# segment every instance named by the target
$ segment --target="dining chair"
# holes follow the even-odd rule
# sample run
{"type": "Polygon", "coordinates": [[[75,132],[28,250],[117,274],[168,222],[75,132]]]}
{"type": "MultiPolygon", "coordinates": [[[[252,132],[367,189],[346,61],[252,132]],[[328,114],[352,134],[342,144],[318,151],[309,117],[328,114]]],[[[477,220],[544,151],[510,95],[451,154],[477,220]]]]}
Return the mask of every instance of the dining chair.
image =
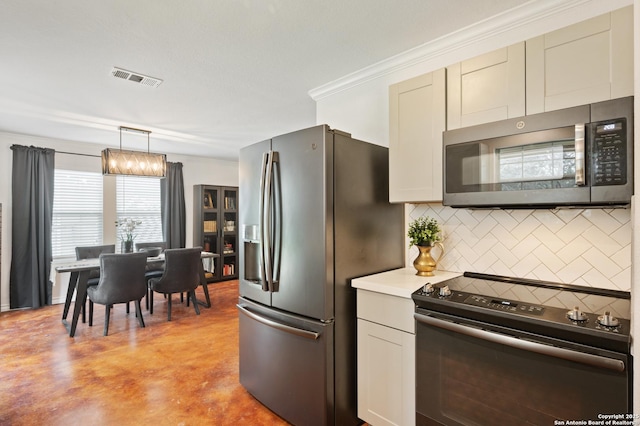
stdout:
{"type": "Polygon", "coordinates": [[[166,242],[162,241],[158,241],[160,242],[136,242],[134,245],[135,251],[141,251],[142,249],[155,248],[160,248],[163,253],[165,249],[166,251],[167,246],[166,242]]]}
{"type": "Polygon", "coordinates": [[[87,293],[89,300],[89,326],[93,326],[93,304],[96,303],[105,305],[105,318],[103,335],[107,337],[108,333],[111,307],[115,304],[135,302],[135,309],[140,327],[145,327],[140,304],[141,299],[146,295],[147,285],[144,273],[147,260],[146,253],[106,254],[100,254],[100,278],[98,284],[87,289],[87,293]]]}
{"type": "Polygon", "coordinates": [[[168,321],[171,321],[172,294],[186,292],[187,298],[191,297],[197,315],[201,314],[200,313],[195,294],[195,290],[200,283],[201,253],[201,247],[187,248],[169,249],[165,250],[165,270],[162,277],[149,279],[150,297],[150,313],[153,314],[153,293],[158,292],[166,295],[168,304],[168,321]]]}
{"type": "MultiPolygon", "coordinates": [[[[76,260],[92,259],[97,258],[104,253],[115,253],[115,244],[110,244],[106,245],[86,246],[75,247],[76,256],[76,260]]],[[[87,284],[88,287],[97,285],[99,281],[100,273],[98,270],[90,271],[90,272],[87,284]]],[[[69,304],[75,287],[75,284],[74,286],[69,286],[67,297],[69,304]]],[[[82,316],[82,323],[86,322],[85,305],[85,301],[83,301],[82,316]]]]}
{"type": "MultiPolygon", "coordinates": [[[[110,245],[86,246],[80,246],[75,248],[76,256],[76,260],[82,260],[86,259],[99,258],[100,255],[104,253],[115,253],[115,244],[108,244],[110,245]]],[[[91,271],[89,278],[88,285],[95,285],[98,283],[100,272],[96,270],[97,271],[91,271]]]]}
{"type": "MultiPolygon", "coordinates": [[[[145,270],[145,275],[147,282],[153,278],[159,278],[163,276],[164,270],[164,263],[157,263],[148,263],[145,270]]],[[[150,248],[160,248],[162,253],[166,250],[167,246],[166,242],[161,241],[159,242],[145,242],[135,243],[134,246],[136,252],[150,248]]],[[[149,309],[149,303],[150,291],[148,288],[147,292],[147,296],[145,299],[145,306],[148,311],[149,309]]]]}

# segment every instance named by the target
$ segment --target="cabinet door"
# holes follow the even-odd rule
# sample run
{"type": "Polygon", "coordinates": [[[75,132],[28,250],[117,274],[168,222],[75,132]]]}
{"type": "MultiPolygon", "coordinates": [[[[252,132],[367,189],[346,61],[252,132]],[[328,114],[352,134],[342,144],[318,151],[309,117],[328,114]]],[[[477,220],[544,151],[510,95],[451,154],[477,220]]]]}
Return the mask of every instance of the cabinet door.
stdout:
{"type": "Polygon", "coordinates": [[[441,69],[391,86],[389,90],[390,105],[389,182],[389,197],[391,202],[405,202],[438,201],[442,200],[442,132],[445,126],[445,70],[441,69]]]}
{"type": "Polygon", "coordinates": [[[521,116],[525,115],[525,64],[524,43],[520,43],[487,53],[451,66],[447,67],[447,129],[454,129],[521,116]]]}
{"type": "Polygon", "coordinates": [[[219,191],[217,187],[202,185],[195,186],[194,197],[199,196],[194,201],[194,238],[193,240],[194,246],[201,246],[206,251],[218,253],[218,231],[219,221],[218,219],[219,191]]]}
{"type": "MultiPolygon", "coordinates": [[[[202,246],[204,251],[220,254],[219,246],[220,242],[219,234],[221,223],[219,218],[220,196],[220,188],[216,186],[203,185],[202,188],[203,193],[201,206],[202,212],[201,236],[198,238],[202,241],[198,245],[202,246]]],[[[214,266],[206,275],[208,281],[218,281],[220,278],[220,258],[214,258],[210,266],[214,266]]],[[[194,246],[196,239],[194,236],[194,246]]]]}
{"type": "Polygon", "coordinates": [[[238,250],[237,225],[238,221],[237,216],[237,210],[238,192],[237,187],[220,187],[220,193],[222,198],[219,207],[219,221],[222,226],[219,242],[218,252],[221,255],[220,268],[221,279],[232,279],[238,277],[237,268],[237,256],[238,250]]]}
{"type": "Polygon", "coordinates": [[[561,29],[527,41],[526,46],[527,102],[527,114],[531,114],[633,95],[633,14],[632,5],[561,29]]]}
{"type": "Polygon", "coordinates": [[[377,426],[384,425],[415,425],[415,335],[364,320],[357,319],[358,337],[357,365],[358,375],[358,417],[366,422],[377,426]]]}

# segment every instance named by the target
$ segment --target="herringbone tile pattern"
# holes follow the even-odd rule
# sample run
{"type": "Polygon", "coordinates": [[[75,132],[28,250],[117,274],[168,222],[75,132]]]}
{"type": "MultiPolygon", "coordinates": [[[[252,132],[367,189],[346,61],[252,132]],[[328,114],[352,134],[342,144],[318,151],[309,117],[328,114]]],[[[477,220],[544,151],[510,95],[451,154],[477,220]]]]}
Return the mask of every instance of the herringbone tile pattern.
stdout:
{"type": "MultiPolygon", "coordinates": [[[[631,226],[629,209],[490,210],[453,209],[437,203],[423,204],[407,204],[406,209],[407,221],[425,215],[436,218],[442,226],[446,251],[439,264],[438,269],[454,271],[471,271],[508,276],[521,277],[616,290],[631,291],[631,226]]],[[[407,267],[418,254],[416,247],[411,247],[407,254],[407,267]]]]}

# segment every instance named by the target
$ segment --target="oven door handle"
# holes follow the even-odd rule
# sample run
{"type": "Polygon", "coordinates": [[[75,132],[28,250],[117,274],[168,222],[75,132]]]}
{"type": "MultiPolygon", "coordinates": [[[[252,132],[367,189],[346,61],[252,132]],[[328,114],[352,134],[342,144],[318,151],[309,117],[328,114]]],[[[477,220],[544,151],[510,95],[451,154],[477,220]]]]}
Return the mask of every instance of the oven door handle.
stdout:
{"type": "Polygon", "coordinates": [[[527,351],[562,359],[595,367],[620,372],[625,372],[625,363],[620,360],[605,357],[571,350],[534,342],[470,327],[463,325],[415,313],[414,317],[418,322],[468,336],[503,345],[527,351]]]}

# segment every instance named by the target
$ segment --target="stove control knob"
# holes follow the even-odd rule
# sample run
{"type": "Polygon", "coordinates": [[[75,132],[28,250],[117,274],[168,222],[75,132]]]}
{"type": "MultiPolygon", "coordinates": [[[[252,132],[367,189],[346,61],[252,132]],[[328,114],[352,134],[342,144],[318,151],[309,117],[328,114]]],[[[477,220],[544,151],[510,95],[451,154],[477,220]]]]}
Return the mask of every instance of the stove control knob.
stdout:
{"type": "Polygon", "coordinates": [[[434,284],[430,283],[426,284],[425,284],[423,288],[424,293],[429,294],[433,293],[435,290],[434,284]]]}
{"type": "Polygon", "coordinates": [[[439,295],[443,297],[445,297],[450,296],[452,292],[451,291],[448,285],[444,285],[446,286],[441,287],[439,291],[439,295]]]}
{"type": "Polygon", "coordinates": [[[575,321],[585,321],[587,320],[587,316],[576,306],[573,310],[567,312],[567,316],[570,320],[575,321]]]}
{"type": "Polygon", "coordinates": [[[617,319],[611,315],[609,311],[606,311],[603,316],[599,316],[598,319],[598,323],[603,326],[610,327],[616,327],[620,324],[619,323],[618,319],[617,319]]]}

